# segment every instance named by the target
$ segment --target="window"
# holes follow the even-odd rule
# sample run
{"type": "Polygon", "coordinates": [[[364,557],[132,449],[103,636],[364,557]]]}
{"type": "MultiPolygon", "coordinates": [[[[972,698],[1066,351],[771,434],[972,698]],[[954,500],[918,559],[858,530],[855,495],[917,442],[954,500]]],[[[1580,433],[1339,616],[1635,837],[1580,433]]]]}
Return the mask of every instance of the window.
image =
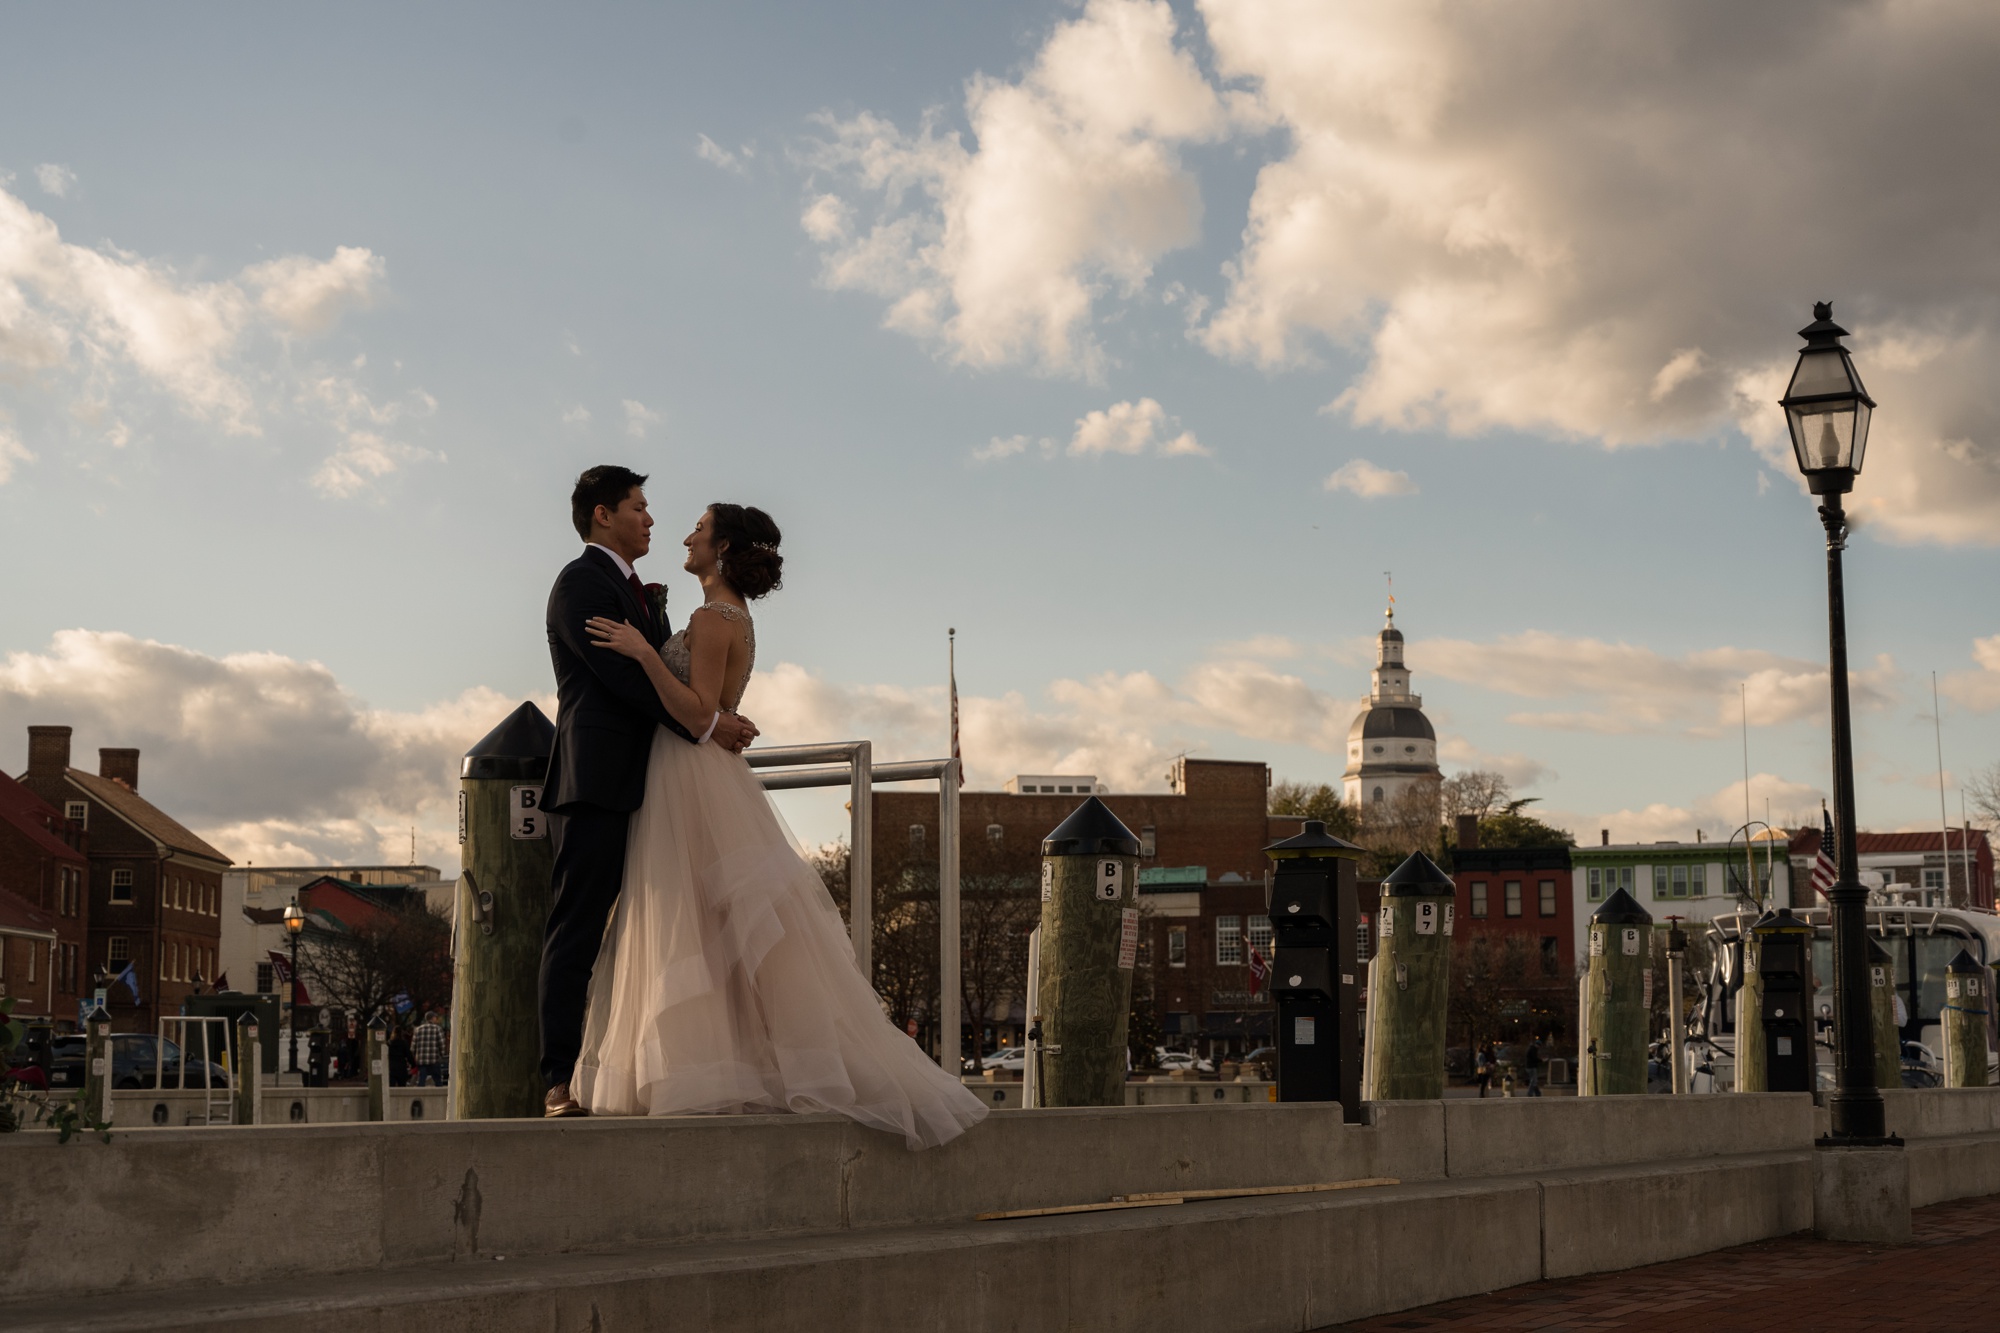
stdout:
{"type": "Polygon", "coordinates": [[[1539,914],[1545,918],[1553,918],[1557,913],[1556,884],[1554,880],[1541,880],[1539,884],[1539,914]]]}
{"type": "Polygon", "coordinates": [[[1557,937],[1544,937],[1540,941],[1540,958],[1542,971],[1545,976],[1559,976],[1559,958],[1557,937]]]}
{"type": "Polygon", "coordinates": [[[172,960],[173,946],[169,944],[160,950],[160,977],[164,980],[172,980],[172,960]]]}
{"type": "Polygon", "coordinates": [[[1944,872],[1942,869],[1925,868],[1922,873],[1922,886],[1927,889],[1939,890],[1946,888],[1944,872]]]}
{"type": "Polygon", "coordinates": [[[1187,932],[1185,927],[1173,927],[1168,930],[1167,937],[1168,964],[1172,967],[1182,967],[1186,966],[1187,944],[1187,932]]]}
{"type": "Polygon", "coordinates": [[[1141,856],[1145,858],[1152,858],[1157,855],[1156,832],[1156,827],[1148,825],[1143,827],[1141,831],[1141,856]]]}
{"type": "Polygon", "coordinates": [[[1655,865],[1653,869],[1653,886],[1652,895],[1655,900],[1665,900],[1671,896],[1669,868],[1663,865],[1655,865]]]}
{"type": "Polygon", "coordinates": [[[1587,872],[1587,897],[1589,901],[1594,902],[1602,901],[1604,896],[1603,879],[1604,869],[1600,867],[1590,867],[1587,872]]]}
{"type": "Polygon", "coordinates": [[[275,976],[272,964],[268,962],[261,962],[256,964],[255,980],[256,990],[259,994],[275,994],[275,976]]]}
{"type": "Polygon", "coordinates": [[[1475,918],[1485,918],[1488,914],[1488,882],[1481,880],[1475,880],[1470,883],[1470,915],[1475,918]]]}
{"type": "Polygon", "coordinates": [[[1372,958],[1371,920],[1365,915],[1357,922],[1357,960],[1364,962],[1372,958]]]}
{"type": "Polygon", "coordinates": [[[986,835],[990,843],[996,846],[1000,845],[1004,839],[1004,826],[994,822],[986,827],[986,835]]]}
{"type": "Polygon", "coordinates": [[[129,937],[115,934],[107,939],[107,962],[116,968],[131,961],[129,937]]]}
{"type": "Polygon", "coordinates": [[[65,804],[65,814],[66,818],[76,823],[79,828],[87,828],[88,803],[81,801],[72,801],[65,804]]]}
{"type": "Polygon", "coordinates": [[[37,981],[37,965],[38,955],[40,951],[36,941],[30,940],[28,944],[27,957],[27,974],[25,980],[30,983],[37,981]]]}
{"type": "Polygon", "coordinates": [[[925,826],[921,824],[911,824],[908,829],[909,846],[914,849],[920,849],[925,846],[926,838],[925,826]]]}
{"type": "Polygon", "coordinates": [[[1504,886],[1504,913],[1506,917],[1517,918],[1523,915],[1523,887],[1521,881],[1505,881],[1504,886]]]}
{"type": "Polygon", "coordinates": [[[1374,802],[1379,803],[1383,801],[1384,797],[1384,791],[1382,787],[1378,786],[1373,789],[1372,798],[1374,802]]]}
{"type": "Polygon", "coordinates": [[[114,869],[111,873],[111,885],[110,902],[130,904],[134,901],[134,875],[131,869],[114,869]]]}
{"type": "Polygon", "coordinates": [[[1268,962],[1272,958],[1274,935],[1274,931],[1269,916],[1256,915],[1248,918],[1247,937],[1250,947],[1254,949],[1268,962]]]}
{"type": "Polygon", "coordinates": [[[1689,896],[1688,889],[1689,868],[1684,865],[1678,865],[1671,868],[1671,889],[1670,896],[1674,898],[1685,898],[1689,896]]]}
{"type": "Polygon", "coordinates": [[[1221,915],[1216,918],[1216,965],[1242,965],[1243,959],[1241,917],[1236,915],[1221,915]]]}

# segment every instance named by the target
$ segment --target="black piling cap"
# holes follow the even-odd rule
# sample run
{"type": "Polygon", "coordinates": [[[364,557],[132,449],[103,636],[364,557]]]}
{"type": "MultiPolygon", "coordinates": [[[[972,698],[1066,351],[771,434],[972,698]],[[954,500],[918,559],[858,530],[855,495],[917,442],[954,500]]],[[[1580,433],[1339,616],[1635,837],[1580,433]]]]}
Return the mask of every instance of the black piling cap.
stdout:
{"type": "Polygon", "coordinates": [[[1092,796],[1069,815],[1043,840],[1042,851],[1045,856],[1074,855],[1104,855],[1139,856],[1141,849],[1140,841],[1099,798],[1092,796]]]}
{"type": "Polygon", "coordinates": [[[237,1020],[237,1027],[241,1030],[247,1030],[254,1031],[259,1025],[257,1017],[253,1010],[244,1010],[237,1020]]]}
{"type": "Polygon", "coordinates": [[[1966,975],[1983,975],[1986,970],[1971,954],[1968,949],[1962,947],[1946,969],[1949,974],[1966,975]]]}
{"type": "Polygon", "coordinates": [[[367,1024],[368,1030],[376,1034],[386,1033],[388,1024],[384,1015],[378,1012],[367,1024]]]}
{"type": "Polygon", "coordinates": [[[1382,896],[1449,896],[1455,892],[1455,882],[1448,874],[1421,852],[1414,852],[1402,863],[1380,882],[1382,896]]]}
{"type": "Polygon", "coordinates": [[[1752,926],[1752,933],[1762,936],[1789,933],[1811,933],[1814,928],[1804,920],[1795,916],[1791,908],[1787,907],[1765,912],[1752,926]]]}
{"type": "Polygon", "coordinates": [[[1629,925],[1651,925],[1653,918],[1631,895],[1621,888],[1614,891],[1611,895],[1591,916],[1591,923],[1596,924],[1624,926],[1629,925]]]}
{"type": "Polygon", "coordinates": [[[1300,834],[1274,843],[1264,849],[1273,860],[1301,857],[1320,857],[1339,856],[1358,857],[1365,854],[1365,849],[1326,833],[1324,821],[1307,819],[1300,834]]]}
{"type": "Polygon", "coordinates": [[[515,779],[539,781],[545,778],[555,738],[555,728],[534,703],[525,702],[466,753],[462,762],[461,777],[471,779],[515,779]]]}

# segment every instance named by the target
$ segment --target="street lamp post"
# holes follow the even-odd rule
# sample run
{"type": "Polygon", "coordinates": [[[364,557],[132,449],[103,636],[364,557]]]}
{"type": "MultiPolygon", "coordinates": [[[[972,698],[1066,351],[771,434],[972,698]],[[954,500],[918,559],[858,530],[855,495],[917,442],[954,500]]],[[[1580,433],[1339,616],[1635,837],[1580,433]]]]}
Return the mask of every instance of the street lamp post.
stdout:
{"type": "Polygon", "coordinates": [[[297,1056],[296,1008],[299,982],[298,953],[300,940],[307,916],[295,897],[283,912],[283,923],[289,937],[290,949],[290,998],[288,1004],[289,1058],[289,1072],[296,1074],[300,1072],[297,1056]]]}
{"type": "Polygon", "coordinates": [[[1861,470],[1874,402],[1868,395],[1841,340],[1848,332],[1832,320],[1830,302],[1814,306],[1814,322],[1799,332],[1806,342],[1782,403],[1796,457],[1811,493],[1824,497],[1818,511],[1826,534],[1832,758],[1838,879],[1828,892],[1833,923],[1835,1011],[1835,1087],[1827,1099],[1833,1142],[1858,1146],[1887,1142],[1884,1103],[1875,1078],[1865,913],[1867,892],[1858,877],[1842,554],[1848,534],[1842,499],[1861,470]]]}

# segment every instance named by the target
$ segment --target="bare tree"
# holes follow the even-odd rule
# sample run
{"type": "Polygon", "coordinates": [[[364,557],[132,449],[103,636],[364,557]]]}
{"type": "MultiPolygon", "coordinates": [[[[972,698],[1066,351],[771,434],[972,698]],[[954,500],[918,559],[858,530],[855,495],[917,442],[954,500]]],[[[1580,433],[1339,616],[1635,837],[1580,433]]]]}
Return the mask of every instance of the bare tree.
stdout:
{"type": "Polygon", "coordinates": [[[1027,935],[1040,921],[1040,907],[1035,877],[1009,861],[1000,846],[984,839],[963,848],[961,872],[961,1005],[973,1031],[974,1070],[983,1070],[983,1024],[998,1011],[1009,1009],[1015,1000],[1026,998],[1027,935]]]}
{"type": "Polygon", "coordinates": [[[310,932],[301,942],[300,968],[312,992],[365,1024],[379,1014],[394,1022],[399,998],[405,997],[416,1012],[444,1008],[450,1001],[452,974],[449,918],[413,893],[401,905],[385,910],[381,915],[339,933],[323,927],[310,932]]]}
{"type": "Polygon", "coordinates": [[[1966,782],[1964,789],[1966,798],[1974,818],[1990,830],[2000,827],[2000,762],[1996,762],[1973,774],[1966,782]]]}
{"type": "Polygon", "coordinates": [[[1507,807],[1512,795],[1511,787],[1506,778],[1497,772],[1486,770],[1470,770],[1443,780],[1440,789],[1441,816],[1448,823],[1454,822],[1459,815],[1470,815],[1482,820],[1507,807]]]}
{"type": "MultiPolygon", "coordinates": [[[[936,867],[915,862],[877,867],[871,915],[872,983],[891,1020],[899,1026],[928,1022],[934,1012],[938,981],[938,936],[936,867]]],[[[812,855],[811,861],[851,930],[850,848],[844,843],[832,843],[812,855]]]]}

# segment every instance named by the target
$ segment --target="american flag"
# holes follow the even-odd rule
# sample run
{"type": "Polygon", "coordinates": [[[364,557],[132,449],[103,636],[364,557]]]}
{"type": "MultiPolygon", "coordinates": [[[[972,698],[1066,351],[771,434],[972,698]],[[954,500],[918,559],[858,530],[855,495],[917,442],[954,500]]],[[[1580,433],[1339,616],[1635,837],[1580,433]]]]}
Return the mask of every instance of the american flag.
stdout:
{"type": "Polygon", "coordinates": [[[1834,834],[1830,816],[1823,805],[1823,830],[1811,876],[1812,887],[1824,896],[1838,879],[1838,867],[1833,854],[1834,834]]]}
{"type": "Polygon", "coordinates": [[[960,760],[958,785],[962,787],[964,780],[964,774],[960,744],[959,702],[955,679],[955,628],[948,628],[950,728],[950,757],[960,760]]]}
{"type": "Polygon", "coordinates": [[[1255,944],[1250,947],[1249,960],[1250,996],[1253,1000],[1260,994],[1271,968],[1255,944]]]}

